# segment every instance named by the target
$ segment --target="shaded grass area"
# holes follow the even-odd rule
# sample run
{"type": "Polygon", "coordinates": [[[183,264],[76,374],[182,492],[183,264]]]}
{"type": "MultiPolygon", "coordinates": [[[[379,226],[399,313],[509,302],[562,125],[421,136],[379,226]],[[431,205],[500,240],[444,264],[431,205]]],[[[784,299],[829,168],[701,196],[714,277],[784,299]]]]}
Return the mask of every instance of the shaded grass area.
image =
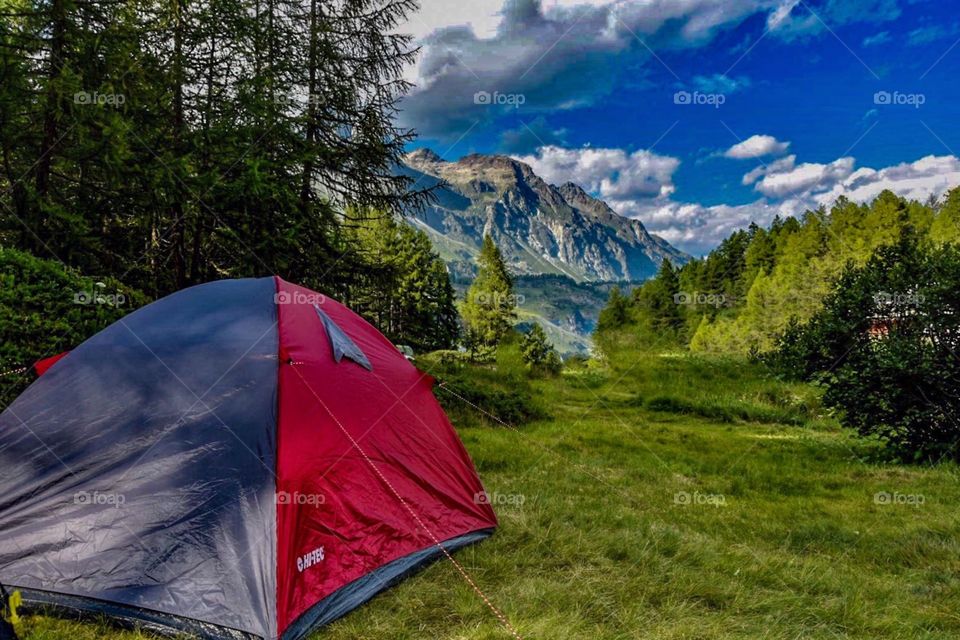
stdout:
{"type": "MultiPolygon", "coordinates": [[[[556,379],[533,380],[530,387],[551,415],[514,429],[474,423],[459,430],[494,501],[501,527],[493,538],[456,554],[465,570],[526,638],[574,639],[935,638],[960,638],[960,484],[956,466],[912,467],[867,463],[871,449],[824,417],[813,388],[780,383],[746,362],[639,355],[630,362],[577,368],[556,379]],[[719,407],[730,414],[708,415],[719,407]]],[[[511,637],[450,562],[440,562],[313,636],[315,640],[406,639],[492,640],[511,637]]],[[[137,638],[98,627],[44,619],[28,621],[26,639],[137,638]]]]}

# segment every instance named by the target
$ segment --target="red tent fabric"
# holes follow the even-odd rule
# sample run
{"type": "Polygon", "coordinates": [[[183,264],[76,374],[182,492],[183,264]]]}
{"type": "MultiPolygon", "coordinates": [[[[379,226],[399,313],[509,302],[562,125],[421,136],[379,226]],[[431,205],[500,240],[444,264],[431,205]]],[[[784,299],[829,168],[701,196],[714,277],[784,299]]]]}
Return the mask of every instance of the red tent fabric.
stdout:
{"type": "Polygon", "coordinates": [[[467,453],[431,391],[433,378],[417,370],[379,331],[344,306],[304,288],[278,280],[278,297],[295,303],[278,305],[280,345],[285,357],[279,373],[278,492],[290,496],[291,507],[278,509],[278,567],[277,612],[281,629],[290,624],[318,601],[380,566],[466,532],[496,526],[495,516],[487,501],[476,499],[483,489],[467,453]],[[343,330],[373,365],[370,371],[345,358],[336,365],[331,341],[317,338],[323,333],[318,308],[343,330]],[[314,550],[322,550],[323,571],[311,564],[314,550]]]}
{"type": "Polygon", "coordinates": [[[34,369],[37,375],[40,376],[44,375],[54,364],[69,354],[69,350],[41,360],[34,364],[34,369]]]}

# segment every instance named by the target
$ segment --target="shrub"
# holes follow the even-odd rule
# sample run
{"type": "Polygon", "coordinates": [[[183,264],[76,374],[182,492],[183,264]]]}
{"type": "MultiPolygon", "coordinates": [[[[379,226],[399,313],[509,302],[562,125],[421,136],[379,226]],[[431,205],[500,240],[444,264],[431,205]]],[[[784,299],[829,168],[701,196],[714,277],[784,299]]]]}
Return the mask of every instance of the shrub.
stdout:
{"type": "Polygon", "coordinates": [[[562,367],[562,363],[554,347],[548,340],[546,334],[541,326],[535,323],[520,339],[520,349],[523,360],[532,371],[540,373],[557,374],[562,367]]]}
{"type": "Polygon", "coordinates": [[[838,412],[844,425],[856,429],[861,435],[876,437],[887,445],[889,451],[900,460],[938,460],[945,457],[957,459],[960,440],[960,360],[957,355],[960,344],[960,248],[950,245],[933,249],[923,247],[908,233],[895,245],[879,249],[863,268],[848,267],[822,309],[806,326],[792,325],[782,338],[772,362],[785,374],[822,383],[825,388],[824,403],[838,412]]]}
{"type": "MultiPolygon", "coordinates": [[[[116,320],[147,301],[144,295],[125,287],[113,278],[94,279],[84,277],[56,261],[40,259],[22,251],[0,247],[0,373],[31,365],[40,359],[71,349],[116,320]]],[[[32,373],[28,371],[23,374],[0,377],[0,408],[9,404],[31,381],[32,373]]]]}

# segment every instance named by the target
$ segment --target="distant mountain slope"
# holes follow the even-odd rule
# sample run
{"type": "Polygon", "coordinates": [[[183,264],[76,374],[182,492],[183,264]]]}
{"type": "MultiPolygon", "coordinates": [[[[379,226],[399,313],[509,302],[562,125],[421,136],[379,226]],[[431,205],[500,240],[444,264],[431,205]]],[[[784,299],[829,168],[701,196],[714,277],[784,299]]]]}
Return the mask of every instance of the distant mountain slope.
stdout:
{"type": "Polygon", "coordinates": [[[447,183],[436,190],[437,202],[414,216],[411,221],[427,232],[457,279],[471,279],[474,272],[474,257],[485,234],[489,234],[499,246],[512,270],[520,275],[561,274],[578,281],[641,281],[653,276],[665,258],[678,265],[688,262],[691,257],[646,230],[640,221],[623,217],[573,183],[556,186],[546,183],[526,164],[505,156],[469,155],[456,162],[445,162],[432,151],[421,149],[406,156],[401,170],[415,179],[419,187],[447,183]]]}

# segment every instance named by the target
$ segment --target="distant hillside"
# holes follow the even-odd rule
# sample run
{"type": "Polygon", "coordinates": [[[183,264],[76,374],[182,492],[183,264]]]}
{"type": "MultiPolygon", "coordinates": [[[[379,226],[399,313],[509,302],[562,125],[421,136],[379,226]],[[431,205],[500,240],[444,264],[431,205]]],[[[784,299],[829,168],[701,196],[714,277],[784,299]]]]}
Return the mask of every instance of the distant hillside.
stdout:
{"type": "Polygon", "coordinates": [[[691,257],[646,230],[640,221],[620,216],[604,202],[591,196],[573,182],[558,186],[547,184],[527,165],[505,156],[470,155],[455,162],[444,162],[432,151],[422,149],[407,155],[401,171],[414,178],[421,187],[446,183],[436,190],[437,202],[411,218],[413,224],[426,231],[456,276],[470,278],[474,272],[474,259],[484,235],[490,235],[498,245],[512,270],[519,275],[560,274],[578,281],[642,281],[654,275],[665,258],[677,265],[685,264],[691,257]]]}

